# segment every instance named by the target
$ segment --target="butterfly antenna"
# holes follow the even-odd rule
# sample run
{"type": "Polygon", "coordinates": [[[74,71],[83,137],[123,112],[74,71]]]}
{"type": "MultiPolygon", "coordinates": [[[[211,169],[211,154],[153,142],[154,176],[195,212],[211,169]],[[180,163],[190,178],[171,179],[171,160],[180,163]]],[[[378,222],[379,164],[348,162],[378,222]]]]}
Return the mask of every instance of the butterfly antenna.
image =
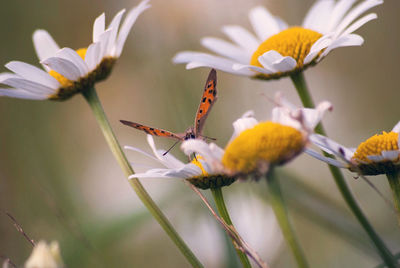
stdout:
{"type": "Polygon", "coordinates": [[[210,137],[202,135],[201,136],[201,137],[207,139],[215,141],[218,139],[210,137]]]}
{"type": "Polygon", "coordinates": [[[382,198],[393,211],[397,213],[390,200],[386,198],[372,182],[364,176],[362,175],[358,176],[361,177],[372,189],[376,191],[378,195],[382,198]]]}
{"type": "Polygon", "coordinates": [[[163,153],[163,157],[164,156],[170,152],[172,148],[173,149],[181,140],[179,140],[175,142],[167,151],[163,153]]]}

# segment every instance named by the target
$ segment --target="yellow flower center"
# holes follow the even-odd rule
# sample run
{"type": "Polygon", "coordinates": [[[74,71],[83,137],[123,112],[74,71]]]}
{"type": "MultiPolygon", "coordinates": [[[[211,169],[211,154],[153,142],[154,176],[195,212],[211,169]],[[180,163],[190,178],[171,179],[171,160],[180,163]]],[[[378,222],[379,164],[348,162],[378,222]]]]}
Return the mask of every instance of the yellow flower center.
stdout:
{"type": "Polygon", "coordinates": [[[297,65],[296,69],[303,69],[303,62],[305,58],[309,53],[312,46],[316,41],[322,37],[322,34],[318,33],[318,32],[300,27],[292,27],[272,36],[263,42],[254,53],[252,56],[250,64],[255,66],[262,67],[258,60],[258,57],[271,50],[274,50],[278,52],[283,56],[289,56],[293,58],[297,61],[297,65]]]}
{"type": "Polygon", "coordinates": [[[257,170],[260,164],[275,165],[283,164],[291,159],[303,150],[306,141],[302,133],[295,128],[268,121],[266,122],[260,123],[253,128],[244,131],[227,146],[222,161],[223,165],[234,172],[247,174],[257,170]]]}
{"type": "MultiPolygon", "coordinates": [[[[52,76],[64,87],[69,87],[73,86],[73,81],[70,80],[66,78],[57,72],[53,70],[50,70],[49,73],[52,76]]],[[[83,48],[76,50],[77,53],[84,61],[87,50],[87,48],[83,48]]]]}
{"type": "Polygon", "coordinates": [[[373,163],[367,156],[372,156],[381,155],[382,151],[398,150],[398,133],[394,132],[383,132],[382,134],[378,134],[371,137],[365,141],[360,144],[357,149],[353,156],[353,160],[357,161],[362,161],[368,163],[373,163]]]}

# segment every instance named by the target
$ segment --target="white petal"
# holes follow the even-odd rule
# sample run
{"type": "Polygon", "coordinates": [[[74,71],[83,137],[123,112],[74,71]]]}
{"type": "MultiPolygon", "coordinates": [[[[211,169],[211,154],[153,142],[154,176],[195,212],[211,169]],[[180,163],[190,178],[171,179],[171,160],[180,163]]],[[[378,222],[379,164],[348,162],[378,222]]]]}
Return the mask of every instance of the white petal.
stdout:
{"type": "Polygon", "coordinates": [[[375,6],[379,5],[383,3],[383,0],[367,0],[363,2],[362,2],[355,7],[345,16],[340,24],[336,27],[335,32],[335,36],[339,36],[353,21],[363,13],[368,10],[375,6]]]}
{"type": "Polygon", "coordinates": [[[368,159],[374,162],[380,162],[384,161],[384,157],[380,155],[370,155],[372,156],[367,156],[368,159]]]}
{"type": "Polygon", "coordinates": [[[0,88],[0,96],[4,96],[23,99],[39,100],[43,100],[48,98],[48,96],[43,94],[36,94],[20,89],[4,89],[0,88]]]}
{"type": "Polygon", "coordinates": [[[100,35],[99,40],[100,49],[99,58],[99,62],[106,56],[108,43],[111,32],[110,28],[100,35]]]}
{"type": "Polygon", "coordinates": [[[158,159],[154,157],[150,154],[138,148],[130,146],[124,146],[124,149],[133,151],[138,152],[158,162],[158,159]]]}
{"type": "Polygon", "coordinates": [[[254,73],[247,71],[237,71],[232,68],[235,63],[234,61],[220,57],[204,53],[196,52],[191,52],[187,51],[185,52],[181,52],[175,55],[173,59],[173,63],[189,63],[185,68],[190,69],[200,67],[210,67],[227,72],[244,75],[253,75],[254,73]]]}
{"type": "Polygon", "coordinates": [[[10,78],[14,78],[19,79],[22,77],[13,73],[7,72],[2,72],[4,73],[0,73],[0,83],[1,83],[6,80],[10,78]]]}
{"type": "Polygon", "coordinates": [[[222,30],[232,41],[236,43],[243,48],[244,48],[251,53],[255,51],[258,47],[260,43],[260,40],[258,40],[254,37],[255,36],[245,29],[243,27],[234,25],[229,25],[231,26],[223,26],[222,30]]]}
{"type": "Polygon", "coordinates": [[[252,9],[249,14],[249,18],[252,25],[256,33],[260,40],[264,41],[265,40],[271,36],[280,32],[280,28],[277,22],[267,9],[261,6],[259,6],[252,9]]]}
{"type": "Polygon", "coordinates": [[[276,16],[275,17],[274,16],[275,20],[277,23],[279,27],[280,31],[282,31],[290,27],[289,26],[284,20],[283,21],[280,17],[276,16]]]}
{"type": "Polygon", "coordinates": [[[327,33],[332,11],[334,7],[334,1],[332,0],[317,0],[310,9],[302,23],[303,27],[309,29],[316,31],[323,34],[327,33]]]}
{"type": "Polygon", "coordinates": [[[303,63],[306,64],[310,63],[311,61],[315,59],[315,57],[319,54],[321,50],[326,48],[330,45],[331,45],[333,41],[332,39],[332,35],[325,35],[316,41],[311,48],[309,53],[305,58],[303,63]]]}
{"type": "Polygon", "coordinates": [[[332,158],[326,157],[311,149],[307,148],[305,148],[304,152],[317,159],[325,162],[331,165],[341,168],[346,168],[349,166],[337,160],[332,158]]]}
{"type": "Polygon", "coordinates": [[[48,32],[44,30],[36,30],[33,35],[33,41],[36,53],[40,61],[44,59],[55,55],[55,54],[60,48],[48,32]]]}
{"type": "Polygon", "coordinates": [[[309,130],[313,130],[322,119],[326,111],[330,111],[334,108],[333,107],[331,103],[327,101],[323,101],[325,102],[321,102],[315,109],[304,108],[300,110],[302,110],[304,122],[303,123],[309,130]]]}
{"type": "Polygon", "coordinates": [[[357,0],[340,0],[335,6],[332,12],[328,28],[327,27],[328,32],[334,31],[338,24],[342,19],[343,17],[348,11],[356,1],[357,0]]]}
{"type": "Polygon", "coordinates": [[[151,135],[147,135],[147,141],[151,148],[153,152],[153,153],[160,162],[165,166],[169,168],[181,168],[183,165],[184,164],[180,161],[176,159],[172,158],[168,155],[163,156],[162,153],[161,153],[156,149],[153,137],[151,135]]]}
{"type": "Polygon", "coordinates": [[[22,62],[17,61],[13,61],[6,64],[5,67],[10,70],[22,77],[28,80],[31,80],[38,83],[54,89],[58,89],[61,86],[59,82],[54,78],[46,72],[32,65],[22,62]]]}
{"type": "Polygon", "coordinates": [[[332,44],[326,48],[319,58],[320,59],[322,59],[324,57],[334,49],[341,47],[356,46],[360,46],[363,44],[364,40],[361,36],[354,34],[348,34],[350,35],[343,36],[339,38],[332,42],[332,44]]]}
{"type": "Polygon", "coordinates": [[[9,78],[7,79],[2,81],[1,83],[12,87],[20,89],[36,94],[45,95],[49,95],[53,94],[57,91],[53,89],[45,86],[42,84],[37,83],[30,80],[28,80],[21,78],[9,78]]]}
{"type": "Polygon", "coordinates": [[[263,66],[263,67],[272,72],[284,72],[292,70],[296,67],[297,64],[296,60],[289,56],[283,57],[281,54],[274,50],[271,50],[266,52],[258,58],[258,60],[263,66]]]}
{"type": "Polygon", "coordinates": [[[46,65],[52,69],[66,78],[72,81],[77,81],[80,77],[80,72],[76,65],[70,61],[62,58],[56,57],[50,57],[52,58],[48,58],[41,62],[41,63],[46,65]]]}
{"type": "Polygon", "coordinates": [[[371,13],[367,15],[358,20],[348,27],[341,35],[344,36],[352,33],[357,30],[361,27],[368,22],[372,20],[377,19],[377,15],[375,13],[371,13]]]}
{"type": "Polygon", "coordinates": [[[93,28],[93,42],[98,42],[99,40],[100,35],[105,31],[105,14],[103,13],[98,17],[97,17],[94,23],[93,28]]]}
{"type": "Polygon", "coordinates": [[[85,61],[89,71],[93,71],[97,66],[100,63],[101,59],[100,55],[101,49],[101,44],[99,43],[92,43],[88,48],[85,57],[85,61]]]}
{"type": "Polygon", "coordinates": [[[354,153],[349,149],[324,136],[317,134],[312,134],[309,136],[309,140],[317,146],[319,147],[326,152],[330,154],[333,154],[339,157],[348,162],[350,162],[351,158],[352,158],[354,153]]]}
{"type": "Polygon", "coordinates": [[[211,166],[212,166],[213,162],[218,162],[219,160],[218,156],[214,154],[212,150],[210,150],[209,146],[205,141],[197,139],[191,139],[184,141],[181,146],[181,148],[184,152],[186,155],[190,155],[194,153],[197,153],[203,157],[204,161],[211,166]]]}
{"type": "Polygon", "coordinates": [[[392,132],[394,132],[399,133],[400,131],[400,121],[393,127],[392,132]]]}
{"type": "Polygon", "coordinates": [[[245,130],[252,128],[259,123],[258,122],[254,117],[243,117],[245,118],[240,118],[236,120],[233,124],[234,131],[232,136],[230,140],[231,141],[235,138],[242,132],[245,130]]]}
{"type": "Polygon", "coordinates": [[[82,77],[88,74],[88,68],[84,60],[78,55],[76,51],[75,51],[70,48],[63,48],[56,53],[56,57],[58,57],[67,60],[71,62],[76,66],[79,71],[80,75],[80,77],[82,77]]]}
{"type": "Polygon", "coordinates": [[[106,50],[106,55],[109,56],[115,56],[112,54],[116,49],[116,40],[119,27],[121,20],[122,17],[125,12],[125,9],[123,9],[117,13],[111,22],[108,28],[106,28],[111,30],[111,31],[106,50]]]}
{"type": "Polygon", "coordinates": [[[116,52],[115,53],[116,56],[119,57],[123,49],[125,42],[130,31],[133,25],[140,14],[148,8],[151,6],[149,5],[148,4],[149,0],[146,0],[141,2],[138,6],[129,11],[122,25],[118,35],[116,52]]]}
{"type": "Polygon", "coordinates": [[[248,52],[239,47],[238,47],[218,38],[206,37],[201,40],[201,44],[205,47],[212,51],[225,57],[227,57],[239,62],[246,63],[250,62],[251,56],[248,52]]]}
{"type": "Polygon", "coordinates": [[[399,151],[397,150],[391,150],[389,151],[382,151],[381,154],[384,158],[385,160],[389,160],[392,161],[398,159],[399,155],[399,151]]]}
{"type": "Polygon", "coordinates": [[[253,76],[257,74],[258,73],[267,74],[271,74],[275,73],[270,70],[260,67],[251,65],[239,64],[235,64],[232,66],[233,70],[240,72],[248,72],[247,76],[253,76]]]}

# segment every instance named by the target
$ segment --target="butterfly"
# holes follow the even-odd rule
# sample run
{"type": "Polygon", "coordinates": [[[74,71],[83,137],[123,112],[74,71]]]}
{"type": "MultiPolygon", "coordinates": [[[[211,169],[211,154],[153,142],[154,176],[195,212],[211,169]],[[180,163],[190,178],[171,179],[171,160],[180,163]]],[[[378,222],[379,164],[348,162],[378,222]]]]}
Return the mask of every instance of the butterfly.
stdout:
{"type": "Polygon", "coordinates": [[[217,78],[215,69],[212,69],[209,74],[206,82],[199,106],[198,107],[195,118],[194,126],[189,127],[185,132],[181,133],[175,133],[165,130],[151,127],[137,123],[124,120],[119,121],[125,125],[126,125],[143,131],[151,135],[155,136],[171,138],[178,141],[168,150],[164,154],[168,153],[178,142],[186,140],[191,139],[201,138],[206,139],[206,138],[213,139],[202,135],[202,133],[206,119],[210,112],[213,105],[217,99],[217,91],[216,86],[217,82],[217,78]]]}

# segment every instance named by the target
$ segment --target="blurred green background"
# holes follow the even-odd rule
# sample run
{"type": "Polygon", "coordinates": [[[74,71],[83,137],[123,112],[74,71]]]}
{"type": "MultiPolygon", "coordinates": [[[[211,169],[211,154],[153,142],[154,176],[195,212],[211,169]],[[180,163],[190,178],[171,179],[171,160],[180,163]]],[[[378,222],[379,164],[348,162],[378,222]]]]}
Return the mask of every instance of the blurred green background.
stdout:
{"type": "MultiPolygon", "coordinates": [[[[0,256],[7,256],[21,266],[33,249],[15,229],[3,211],[8,211],[17,219],[32,239],[59,240],[64,259],[68,267],[186,267],[190,266],[155,221],[148,214],[129,186],[106,144],[91,112],[81,96],[76,96],[67,102],[35,101],[0,98],[0,256]]],[[[152,7],[139,17],[130,34],[123,53],[110,78],[97,86],[100,97],[121,144],[135,146],[149,151],[144,134],[120,124],[119,119],[135,121],[179,132],[184,130],[192,123],[208,70],[202,69],[186,71],[183,65],[173,65],[170,60],[176,52],[183,50],[202,50],[200,38],[206,36],[224,37],[219,29],[226,24],[240,24],[250,29],[247,13],[253,6],[262,5],[291,24],[300,24],[313,0],[239,1],[151,0],[152,7]]],[[[334,111],[325,118],[326,129],[332,138],[348,146],[355,146],[361,141],[382,130],[388,131],[400,120],[398,75],[400,58],[399,1],[387,0],[384,5],[374,9],[380,18],[361,28],[358,32],[366,41],[362,47],[336,50],[317,66],[306,71],[306,78],[316,101],[329,100],[334,104],[334,111]]],[[[304,155],[283,168],[281,178],[294,226],[312,267],[373,267],[381,262],[365,234],[345,205],[325,165],[304,155]]],[[[94,19],[104,11],[108,22],[120,9],[133,7],[138,1],[17,0],[2,1],[0,11],[0,58],[3,64],[15,59],[38,65],[31,40],[32,31],[39,28],[48,30],[60,46],[80,48],[90,43],[94,19]]],[[[238,265],[226,238],[197,197],[179,180],[143,180],[144,185],[206,267],[234,267],[238,265]]],[[[291,254],[283,240],[267,202],[265,182],[235,183],[224,191],[234,222],[245,239],[273,267],[296,267],[291,254]]],[[[208,119],[205,134],[217,138],[219,146],[224,146],[232,133],[231,123],[247,110],[254,109],[258,119],[269,119],[271,105],[260,93],[272,97],[276,91],[282,91],[291,101],[300,104],[289,78],[267,83],[218,72],[219,99],[208,119]]],[[[366,214],[393,252],[400,252],[400,233],[395,216],[379,196],[361,180],[356,180],[345,170],[347,180],[366,214]]],[[[390,199],[390,193],[385,176],[371,177],[371,181],[390,199]]],[[[129,152],[128,157],[133,162],[150,163],[140,155],[129,152]]],[[[173,143],[159,138],[155,140],[159,147],[167,148],[173,143]]],[[[185,159],[176,147],[171,153],[185,159]]]]}

